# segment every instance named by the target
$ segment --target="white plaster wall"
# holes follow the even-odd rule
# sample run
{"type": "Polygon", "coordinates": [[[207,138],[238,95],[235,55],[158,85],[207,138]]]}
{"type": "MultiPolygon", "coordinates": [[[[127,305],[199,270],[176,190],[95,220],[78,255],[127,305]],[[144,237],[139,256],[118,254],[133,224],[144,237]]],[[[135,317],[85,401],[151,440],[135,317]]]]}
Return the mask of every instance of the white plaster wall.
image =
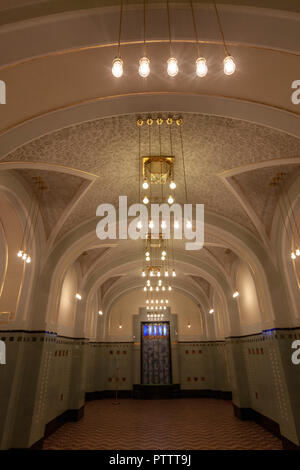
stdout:
{"type": "MultiPolygon", "coordinates": [[[[133,329],[133,320],[132,316],[138,313],[139,308],[145,306],[145,295],[143,291],[133,291],[121,297],[113,306],[111,310],[108,325],[108,341],[132,341],[133,329]],[[118,328],[121,323],[122,328],[118,328]]],[[[178,341],[191,341],[202,338],[204,333],[203,328],[203,322],[201,317],[201,313],[198,306],[187,296],[178,291],[172,291],[168,297],[169,303],[172,313],[178,314],[178,341]],[[187,328],[189,323],[192,328],[187,328]]]]}
{"type": "Polygon", "coordinates": [[[67,271],[63,282],[59,307],[58,320],[57,329],[58,327],[58,334],[65,336],[72,336],[74,331],[75,318],[76,312],[76,306],[78,301],[75,297],[77,290],[78,282],[77,277],[77,273],[74,263],[67,271]]]}
{"type": "Polygon", "coordinates": [[[240,261],[237,267],[236,276],[236,287],[240,294],[237,300],[239,308],[240,320],[241,333],[251,332],[260,331],[261,327],[262,317],[255,284],[249,268],[245,262],[240,261]]]}

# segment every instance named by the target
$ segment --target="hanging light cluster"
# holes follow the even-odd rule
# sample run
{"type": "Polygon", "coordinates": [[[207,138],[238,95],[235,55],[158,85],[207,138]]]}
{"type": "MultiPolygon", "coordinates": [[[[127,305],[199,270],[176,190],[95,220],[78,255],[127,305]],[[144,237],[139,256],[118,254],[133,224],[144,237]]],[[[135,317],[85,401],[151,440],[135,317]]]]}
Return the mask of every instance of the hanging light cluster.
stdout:
{"type": "Polygon", "coordinates": [[[25,225],[22,239],[20,248],[17,255],[20,259],[28,264],[32,262],[32,256],[33,244],[37,222],[39,210],[39,201],[43,191],[47,189],[44,183],[40,177],[34,177],[35,193],[32,197],[31,204],[25,221],[25,225]]]}
{"type": "MultiPolygon", "coordinates": [[[[183,119],[170,117],[164,119],[160,117],[153,119],[150,115],[146,120],[139,118],[137,122],[139,133],[139,172],[140,186],[139,192],[141,201],[150,208],[152,203],[160,204],[164,203],[173,204],[175,200],[175,193],[176,185],[174,175],[174,165],[172,127],[180,128],[183,119]],[[144,145],[148,151],[148,155],[142,157],[141,150],[142,145],[141,136],[141,130],[144,125],[145,131],[142,133],[148,137],[144,145]],[[163,155],[162,148],[162,128],[164,128],[164,136],[167,136],[168,155],[163,155]],[[153,156],[153,147],[155,147],[156,154],[153,156]],[[153,137],[154,131],[157,138],[153,137]]],[[[176,270],[174,265],[173,240],[164,237],[164,231],[167,227],[167,221],[161,217],[155,221],[151,219],[151,211],[149,210],[148,215],[145,240],[143,247],[143,267],[141,275],[145,280],[143,289],[146,295],[146,310],[157,313],[162,313],[170,305],[167,296],[173,289],[171,284],[172,278],[176,277],[176,270]]],[[[137,228],[141,229],[143,224],[140,219],[137,223],[137,228]]]]}
{"type": "MultiPolygon", "coordinates": [[[[195,61],[195,71],[197,76],[201,78],[206,77],[208,70],[206,59],[201,55],[194,9],[192,0],[190,3],[192,15],[197,53],[197,57],[195,61]]],[[[236,65],[234,59],[228,50],[226,43],[224,34],[217,7],[214,0],[214,6],[218,24],[225,52],[225,57],[223,61],[223,70],[225,75],[232,75],[236,69],[236,65]]],[[[170,77],[174,77],[178,74],[179,70],[178,62],[173,53],[172,45],[169,0],[167,0],[167,13],[168,21],[169,43],[169,57],[166,63],[167,69],[167,73],[170,77]]],[[[143,19],[144,25],[143,29],[144,33],[143,44],[143,56],[139,60],[138,73],[143,78],[147,78],[150,74],[150,61],[146,51],[146,2],[144,0],[143,19]]],[[[123,70],[124,63],[120,53],[121,37],[123,14],[123,0],[121,2],[117,57],[113,58],[112,69],[112,73],[115,78],[119,78],[122,77],[124,69],[123,70]]]]}
{"type": "Polygon", "coordinates": [[[277,191],[277,196],[279,200],[279,208],[280,214],[286,231],[289,239],[293,241],[294,245],[290,253],[290,257],[293,261],[298,257],[300,257],[300,229],[298,225],[290,199],[284,183],[284,180],[288,173],[280,172],[274,176],[270,182],[270,186],[273,186],[277,191]],[[281,198],[279,199],[279,195],[281,198]]]}

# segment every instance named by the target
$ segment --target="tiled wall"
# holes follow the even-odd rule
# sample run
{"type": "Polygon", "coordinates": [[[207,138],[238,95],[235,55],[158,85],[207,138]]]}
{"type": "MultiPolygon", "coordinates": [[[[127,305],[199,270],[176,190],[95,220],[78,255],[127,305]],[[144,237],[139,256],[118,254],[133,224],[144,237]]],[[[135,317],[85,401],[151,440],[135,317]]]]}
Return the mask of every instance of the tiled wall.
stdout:
{"type": "Polygon", "coordinates": [[[279,423],[281,434],[294,443],[300,445],[300,366],[293,365],[291,359],[292,351],[291,346],[293,339],[300,339],[300,329],[288,330],[269,330],[260,334],[241,338],[234,338],[227,340],[232,352],[232,359],[229,363],[232,375],[232,381],[233,403],[240,407],[248,407],[279,423]]]}
{"type": "Polygon", "coordinates": [[[225,358],[226,342],[201,342],[189,343],[185,342],[179,344],[180,370],[180,377],[181,389],[185,390],[204,389],[222,391],[229,391],[230,387],[227,368],[225,358]]]}
{"type": "MultiPolygon", "coordinates": [[[[135,369],[139,367],[135,343],[90,343],[85,340],[64,338],[41,332],[32,333],[18,332],[0,332],[0,338],[6,342],[7,358],[6,365],[0,365],[0,424],[1,448],[28,447],[43,437],[46,424],[67,410],[80,408],[84,404],[86,392],[109,390],[130,390],[138,375],[135,369]]],[[[180,381],[182,390],[202,390],[233,391],[233,403],[241,408],[251,408],[278,423],[282,434],[293,442],[299,445],[300,423],[300,366],[293,365],[291,361],[291,344],[294,339],[300,338],[300,329],[291,331],[285,330],[269,331],[258,335],[213,342],[184,342],[172,345],[174,354],[178,350],[178,360],[174,382],[180,381]]]]}

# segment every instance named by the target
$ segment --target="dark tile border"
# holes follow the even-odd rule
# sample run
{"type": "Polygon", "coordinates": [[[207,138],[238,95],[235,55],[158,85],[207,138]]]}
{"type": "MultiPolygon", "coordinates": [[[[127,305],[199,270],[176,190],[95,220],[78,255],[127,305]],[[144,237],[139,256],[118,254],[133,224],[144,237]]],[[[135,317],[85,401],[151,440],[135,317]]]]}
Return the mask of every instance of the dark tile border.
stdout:
{"type": "Polygon", "coordinates": [[[241,420],[252,420],[270,432],[275,436],[281,439],[283,448],[285,450],[296,450],[300,451],[300,447],[295,444],[282,435],[280,431],[280,427],[278,423],[256,411],[251,408],[240,408],[233,403],[234,415],[241,420]]]}

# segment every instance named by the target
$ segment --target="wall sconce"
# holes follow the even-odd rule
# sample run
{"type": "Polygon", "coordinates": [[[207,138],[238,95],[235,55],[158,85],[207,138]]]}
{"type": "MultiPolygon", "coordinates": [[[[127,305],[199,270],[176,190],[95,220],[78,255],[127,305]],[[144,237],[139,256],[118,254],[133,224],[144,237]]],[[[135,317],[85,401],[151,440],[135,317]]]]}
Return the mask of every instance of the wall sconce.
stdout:
{"type": "Polygon", "coordinates": [[[210,314],[213,314],[214,313],[214,309],[212,307],[209,311],[210,314]]]}
{"type": "Polygon", "coordinates": [[[99,310],[98,314],[100,315],[104,315],[103,314],[102,310],[99,310]]]}
{"type": "Polygon", "coordinates": [[[78,293],[75,294],[76,299],[81,300],[82,298],[82,296],[78,293]]]}
{"type": "Polygon", "coordinates": [[[239,296],[239,292],[236,290],[233,294],[233,298],[237,298],[239,296]]]}
{"type": "Polygon", "coordinates": [[[191,328],[191,323],[188,323],[187,328],[191,328]]]}

